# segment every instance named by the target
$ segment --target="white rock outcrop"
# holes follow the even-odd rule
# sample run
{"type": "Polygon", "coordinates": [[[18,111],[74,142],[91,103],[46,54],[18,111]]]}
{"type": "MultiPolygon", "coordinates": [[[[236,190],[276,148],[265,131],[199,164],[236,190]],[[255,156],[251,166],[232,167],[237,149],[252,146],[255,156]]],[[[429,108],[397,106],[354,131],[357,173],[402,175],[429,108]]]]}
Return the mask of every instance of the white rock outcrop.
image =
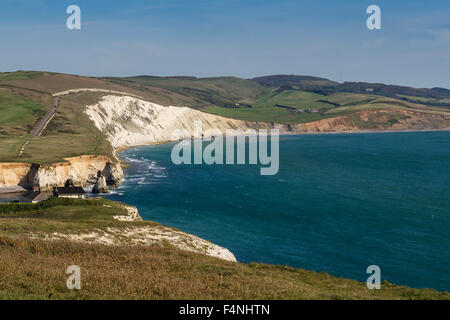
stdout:
{"type": "Polygon", "coordinates": [[[99,193],[106,193],[108,192],[107,187],[106,180],[104,176],[102,175],[100,175],[92,190],[92,193],[98,194],[99,193]]]}
{"type": "Polygon", "coordinates": [[[217,129],[223,133],[228,129],[240,130],[238,129],[246,130],[250,128],[271,128],[272,125],[265,123],[249,122],[231,119],[202,112],[186,107],[163,106],[136,98],[128,96],[119,96],[107,95],[95,105],[87,106],[85,111],[98,129],[104,133],[114,149],[132,146],[145,145],[171,141],[174,141],[173,134],[176,130],[186,130],[190,134],[192,138],[201,138],[201,132],[197,132],[194,126],[196,121],[201,121],[203,131],[210,129],[217,129]]]}
{"type": "Polygon", "coordinates": [[[138,210],[136,207],[129,205],[123,205],[124,210],[127,212],[127,215],[117,215],[113,216],[113,219],[120,221],[143,221],[142,217],[139,215],[138,210]]]}
{"type": "Polygon", "coordinates": [[[109,227],[104,230],[97,229],[86,233],[72,234],[55,232],[50,234],[39,234],[41,233],[28,234],[32,238],[36,238],[48,240],[62,240],[64,239],[72,241],[88,243],[95,243],[112,246],[117,245],[147,246],[152,245],[168,245],[176,247],[182,250],[203,254],[214,257],[233,262],[237,261],[234,255],[227,249],[219,246],[193,235],[166,227],[157,225],[158,226],[131,226],[120,228],[109,227]]]}

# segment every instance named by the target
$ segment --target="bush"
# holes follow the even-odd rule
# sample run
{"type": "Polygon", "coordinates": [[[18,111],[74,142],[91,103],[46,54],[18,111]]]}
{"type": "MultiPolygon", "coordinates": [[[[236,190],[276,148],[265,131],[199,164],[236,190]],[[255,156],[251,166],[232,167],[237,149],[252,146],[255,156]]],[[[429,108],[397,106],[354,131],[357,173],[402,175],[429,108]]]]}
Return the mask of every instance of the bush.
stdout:
{"type": "Polygon", "coordinates": [[[24,203],[16,203],[0,204],[0,215],[3,214],[24,212],[37,211],[50,208],[57,206],[83,205],[90,205],[94,206],[103,204],[104,200],[89,200],[77,199],[63,198],[53,197],[47,200],[37,203],[32,204],[24,203]]]}

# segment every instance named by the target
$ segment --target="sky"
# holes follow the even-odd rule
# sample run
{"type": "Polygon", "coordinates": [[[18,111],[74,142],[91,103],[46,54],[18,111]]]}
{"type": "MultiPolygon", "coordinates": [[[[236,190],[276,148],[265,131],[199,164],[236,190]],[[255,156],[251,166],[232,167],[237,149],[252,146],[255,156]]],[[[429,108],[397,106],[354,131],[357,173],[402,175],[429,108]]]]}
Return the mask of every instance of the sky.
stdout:
{"type": "Polygon", "coordinates": [[[90,76],[187,75],[202,77],[221,76],[234,76],[246,78],[272,74],[294,74],[324,77],[340,82],[349,81],[377,82],[418,87],[450,87],[450,0],[389,0],[385,1],[373,0],[182,0],[129,0],[125,1],[103,0],[0,0],[0,71],[29,70],[41,70],[90,76]],[[70,30],[66,27],[67,7],[74,4],[81,8],[81,30],[70,30]],[[381,10],[381,30],[369,30],[365,24],[369,15],[365,12],[369,5],[378,5],[381,10]]]}

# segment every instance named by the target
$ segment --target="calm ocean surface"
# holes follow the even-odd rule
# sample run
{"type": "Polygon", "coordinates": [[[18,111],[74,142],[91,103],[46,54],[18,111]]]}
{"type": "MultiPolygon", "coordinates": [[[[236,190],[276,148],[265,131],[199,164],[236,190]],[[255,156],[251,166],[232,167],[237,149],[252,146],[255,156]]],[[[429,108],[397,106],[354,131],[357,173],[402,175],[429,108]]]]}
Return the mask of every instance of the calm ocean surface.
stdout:
{"type": "Polygon", "coordinates": [[[382,280],[415,287],[427,287],[450,291],[450,132],[405,132],[392,133],[280,136],[280,171],[276,176],[260,176],[260,165],[173,165],[170,156],[172,144],[132,148],[121,153],[121,157],[131,165],[125,169],[126,181],[107,198],[136,205],[144,219],[156,221],[195,234],[231,250],[240,262],[259,262],[288,265],[365,281],[367,267],[373,264],[381,266],[382,280]]]}

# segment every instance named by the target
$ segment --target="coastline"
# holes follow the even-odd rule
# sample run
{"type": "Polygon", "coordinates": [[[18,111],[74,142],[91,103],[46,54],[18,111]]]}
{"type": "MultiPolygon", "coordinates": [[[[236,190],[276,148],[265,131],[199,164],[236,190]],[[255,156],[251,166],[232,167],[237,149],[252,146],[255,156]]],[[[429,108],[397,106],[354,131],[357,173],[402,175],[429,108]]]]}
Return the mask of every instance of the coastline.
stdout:
{"type": "MultiPolygon", "coordinates": [[[[388,130],[358,130],[336,131],[307,132],[294,132],[284,131],[279,134],[281,136],[291,136],[312,135],[345,134],[359,134],[382,133],[394,133],[433,132],[450,132],[450,127],[445,129],[410,129],[388,130]]],[[[123,151],[137,147],[141,147],[173,143],[180,142],[173,140],[163,140],[165,141],[151,142],[153,143],[143,144],[130,145],[119,147],[113,150],[114,155],[117,159],[115,160],[121,161],[117,154],[123,151]]],[[[197,140],[201,140],[201,138],[192,138],[191,141],[197,140]]],[[[234,136],[241,136],[246,134],[240,135],[231,135],[234,136]]]]}
{"type": "MultiPolygon", "coordinates": [[[[333,135],[356,134],[372,134],[377,133],[381,134],[386,133],[411,133],[418,132],[416,133],[425,132],[450,132],[450,128],[448,129],[434,129],[412,130],[356,130],[342,131],[314,132],[283,132],[278,136],[291,136],[314,135],[333,135]]],[[[160,145],[179,142],[177,141],[164,140],[166,141],[155,142],[146,144],[140,144],[123,146],[114,150],[113,151],[113,155],[123,170],[125,164],[128,165],[127,162],[120,157],[120,153],[127,150],[140,147],[144,147],[151,146],[160,145]]],[[[194,138],[190,141],[201,140],[201,138],[194,138]]],[[[121,180],[125,179],[125,175],[121,180]]],[[[232,135],[235,136],[240,136],[238,135],[232,135]]]]}

